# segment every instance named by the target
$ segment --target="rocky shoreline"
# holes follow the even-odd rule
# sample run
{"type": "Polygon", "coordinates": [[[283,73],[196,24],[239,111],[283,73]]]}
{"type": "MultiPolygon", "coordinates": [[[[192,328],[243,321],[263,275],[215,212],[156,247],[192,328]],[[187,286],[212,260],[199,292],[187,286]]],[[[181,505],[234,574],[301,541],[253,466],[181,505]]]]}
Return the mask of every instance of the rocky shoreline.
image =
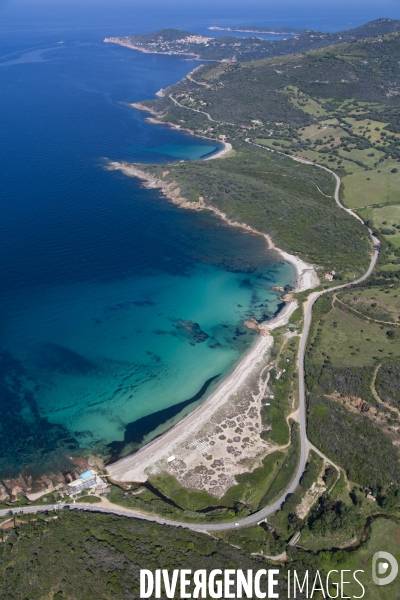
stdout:
{"type": "MultiPolygon", "coordinates": [[[[127,176],[140,179],[144,187],[151,189],[158,189],[163,196],[178,207],[191,210],[209,210],[228,224],[262,236],[266,239],[267,247],[274,250],[285,260],[289,261],[295,266],[297,273],[297,282],[296,291],[302,291],[316,286],[319,282],[314,268],[298,258],[288,254],[275,246],[269,236],[258,231],[244,223],[231,221],[226,214],[210,204],[206,204],[204,198],[200,196],[197,202],[188,201],[182,194],[177,182],[168,183],[164,180],[155,176],[139,166],[125,162],[114,161],[107,164],[106,169],[120,171],[127,176]]],[[[24,472],[17,476],[4,479],[0,482],[0,502],[14,502],[18,500],[18,496],[23,495],[30,501],[34,501],[61,488],[70,481],[78,477],[79,473],[90,468],[92,460],[81,457],[71,457],[71,466],[68,471],[56,472],[36,477],[24,472]]],[[[266,323],[259,323],[254,319],[250,319],[244,324],[249,328],[257,331],[260,335],[259,343],[254,346],[250,354],[255,360],[270,347],[271,341],[269,330],[287,323],[289,317],[298,305],[289,294],[281,299],[288,303],[273,320],[266,323]],[[260,341],[264,336],[264,342],[260,341]]],[[[201,415],[201,406],[196,413],[196,421],[201,415]]],[[[168,174],[167,170],[162,173],[164,177],[168,174]]],[[[247,363],[244,356],[243,361],[247,363]]]]}
{"type": "Polygon", "coordinates": [[[45,495],[50,494],[62,488],[68,483],[79,477],[79,474],[91,468],[96,460],[95,457],[87,459],[83,457],[69,457],[71,462],[70,470],[66,471],[55,472],[36,476],[24,471],[16,476],[2,479],[0,483],[0,502],[6,503],[18,501],[18,497],[22,495],[32,502],[45,495]]]}
{"type": "MultiPolygon", "coordinates": [[[[297,274],[297,279],[296,292],[303,291],[315,287],[320,284],[314,267],[297,257],[286,252],[275,246],[270,236],[255,229],[245,223],[233,221],[227,217],[227,215],[214,206],[210,204],[205,203],[204,197],[200,196],[198,201],[189,201],[182,194],[177,182],[168,183],[164,180],[158,177],[135,164],[129,163],[125,161],[110,161],[106,167],[109,170],[117,170],[130,177],[135,177],[139,179],[143,182],[143,186],[149,189],[157,189],[173,204],[182,208],[193,210],[209,210],[225,222],[231,226],[240,228],[252,233],[263,236],[266,239],[269,249],[274,250],[295,267],[297,274]]],[[[163,178],[170,172],[166,169],[163,173],[163,178]]]]}

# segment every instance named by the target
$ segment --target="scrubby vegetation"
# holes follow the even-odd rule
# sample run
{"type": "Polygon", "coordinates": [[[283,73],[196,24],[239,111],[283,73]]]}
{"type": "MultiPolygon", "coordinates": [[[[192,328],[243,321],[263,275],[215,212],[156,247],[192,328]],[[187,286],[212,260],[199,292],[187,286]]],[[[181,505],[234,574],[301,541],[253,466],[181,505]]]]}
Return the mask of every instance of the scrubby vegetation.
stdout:
{"type": "MultiPolygon", "coordinates": [[[[322,462],[317,456],[312,454],[301,483],[294,494],[288,498],[280,511],[259,526],[224,532],[217,535],[247,553],[260,554],[277,558],[286,555],[290,562],[285,566],[303,573],[307,570],[314,572],[317,568],[323,573],[333,569],[365,568],[365,562],[384,542],[386,549],[389,540],[395,555],[397,551],[396,535],[400,528],[398,522],[390,516],[400,507],[400,495],[391,494],[375,503],[366,497],[367,492],[355,486],[349,490],[342,476],[330,494],[326,492],[319,496],[305,519],[300,519],[296,513],[300,501],[316,481],[321,470],[322,462]],[[294,546],[288,544],[295,534],[301,534],[294,546]],[[355,549],[346,552],[340,548],[355,549]],[[379,518],[379,514],[384,514],[386,518],[379,518]]],[[[337,480],[337,471],[331,467],[324,467],[322,471],[327,491],[337,480]]],[[[397,600],[396,586],[392,586],[384,596],[373,595],[377,598],[397,600]]],[[[369,571],[365,581],[367,591],[371,589],[369,571]]]]}
{"type": "MultiPolygon", "coordinates": [[[[205,82],[208,86],[197,86],[187,79],[167,89],[182,105],[208,112],[215,121],[224,123],[228,122],[257,128],[266,123],[273,125],[274,132],[284,139],[291,129],[324,120],[328,116],[341,122],[346,139],[343,147],[349,148],[354,145],[360,150],[370,147],[377,139],[384,148],[379,151],[375,159],[379,159],[380,152],[386,152],[386,146],[395,145],[395,131],[388,131],[387,123],[393,123],[395,128],[398,121],[397,101],[394,86],[399,49],[399,34],[391,34],[378,40],[376,38],[341,44],[335,47],[309,52],[304,55],[295,54],[249,63],[226,63],[218,65],[207,65],[196,71],[195,80],[205,82]],[[283,129],[277,128],[275,121],[283,121],[283,129]]],[[[148,105],[163,111],[168,110],[170,115],[174,116],[175,106],[166,96],[148,105]]],[[[309,139],[310,143],[319,142],[318,146],[325,146],[326,132],[309,139]]],[[[334,129],[337,122],[331,121],[330,126],[334,129]]],[[[299,134],[304,144],[308,141],[299,134]]]]}
{"type": "MultiPolygon", "coordinates": [[[[269,154],[258,148],[242,142],[236,146],[236,154],[223,160],[178,163],[169,166],[163,180],[179,188],[182,195],[190,201],[197,201],[201,196],[207,204],[211,204],[225,213],[232,220],[246,223],[260,231],[270,234],[277,245],[313,263],[336,269],[343,278],[351,277],[367,267],[369,244],[366,230],[360,223],[340,209],[328,195],[333,193],[334,186],[333,177],[321,169],[299,163],[295,163],[289,158],[275,154],[269,154]]],[[[165,168],[147,165],[145,169],[161,177],[165,168]]]]}
{"type": "Polygon", "coordinates": [[[380,366],[378,370],[375,382],[375,387],[378,394],[382,400],[398,409],[400,408],[400,361],[387,361],[380,366]]]}
{"type": "Polygon", "coordinates": [[[157,525],[146,522],[96,514],[89,514],[64,511],[54,520],[49,522],[47,515],[18,519],[15,529],[7,530],[6,540],[0,545],[0,596],[8,600],[27,598],[34,600],[49,598],[56,600],[113,600],[125,598],[139,598],[139,570],[163,568],[172,569],[206,569],[210,571],[216,566],[214,557],[218,556],[218,568],[233,568],[254,569],[263,568],[263,562],[255,557],[248,557],[244,553],[221,541],[192,531],[157,525]]]}
{"type": "MultiPolygon", "coordinates": [[[[279,547],[285,549],[286,545],[280,542],[277,531],[266,524],[223,534],[226,541],[191,531],[163,526],[147,522],[110,516],[63,511],[54,521],[52,514],[17,518],[10,529],[3,532],[3,542],[0,546],[0,595],[8,600],[18,600],[22,598],[58,600],[117,600],[139,598],[139,569],[206,569],[209,573],[213,568],[255,570],[269,568],[264,556],[279,547]]],[[[296,569],[300,573],[309,568],[313,573],[319,568],[324,575],[331,569],[365,569],[365,563],[374,552],[384,547],[395,555],[400,526],[394,521],[380,519],[371,522],[367,530],[366,540],[360,548],[349,554],[341,551],[308,552],[296,547],[287,547],[291,563],[279,565],[282,574],[280,592],[282,596],[286,595],[285,582],[287,569],[296,569]]],[[[379,600],[397,600],[396,586],[386,586],[384,596],[379,595],[379,589],[373,597],[379,600]]],[[[368,571],[365,577],[367,588],[371,577],[368,571]]],[[[341,506],[342,516],[347,511],[341,506]]]]}
{"type": "Polygon", "coordinates": [[[393,445],[391,438],[382,431],[380,427],[367,416],[361,413],[353,413],[344,406],[321,395],[311,394],[309,398],[309,414],[308,435],[315,445],[323,452],[344,467],[350,480],[372,488],[376,490],[386,490],[393,483],[400,488],[400,479],[399,452],[393,445]]]}
{"type": "MultiPolygon", "coordinates": [[[[391,355],[399,355],[398,343],[388,334],[388,328],[336,307],[333,296],[329,294],[322,297],[316,304],[313,324],[306,357],[306,381],[308,389],[308,435],[315,445],[344,468],[350,480],[386,493],[392,484],[400,488],[399,452],[392,442],[398,439],[400,424],[388,406],[377,402],[373,394],[372,385],[376,367],[383,361],[384,366],[378,386],[385,402],[393,392],[390,388],[388,373],[392,367],[391,355]]],[[[353,298],[375,296],[380,288],[370,287],[356,288],[349,292],[343,292],[339,295],[346,300],[351,293],[353,298]]],[[[386,297],[391,298],[390,293],[386,297]]]]}
{"type": "MultiPolygon", "coordinates": [[[[288,154],[295,154],[332,169],[343,178],[341,196],[345,204],[358,210],[363,218],[377,228],[377,233],[394,245],[393,251],[400,245],[400,231],[397,220],[400,152],[399,147],[400,117],[398,87],[396,76],[400,54],[400,37],[398,33],[391,33],[383,37],[359,40],[310,52],[303,55],[296,54],[248,63],[208,65],[196,71],[196,79],[207,85],[200,86],[187,79],[169,88],[164,98],[143,103],[159,113],[160,118],[180,125],[185,124],[200,134],[212,137],[224,136],[236,140],[248,137],[262,146],[288,154]],[[177,100],[175,104],[169,99],[169,93],[177,100]],[[211,124],[206,113],[214,120],[211,124]]],[[[332,191],[327,191],[316,182],[324,194],[332,195],[332,191]]],[[[333,226],[328,215],[325,222],[329,228],[333,226]]]]}
{"type": "MultiPolygon", "coordinates": [[[[335,181],[327,171],[290,159],[294,155],[328,167],[342,177],[341,201],[357,211],[382,242],[377,270],[365,285],[323,296],[316,304],[306,359],[308,438],[342,468],[352,484],[374,490],[378,507],[398,507],[400,476],[398,444],[400,425],[398,415],[400,306],[397,300],[400,275],[400,224],[398,211],[400,111],[397,76],[400,53],[400,34],[387,32],[386,36],[354,40],[311,52],[248,63],[211,64],[198,69],[193,76],[202,86],[187,79],[167,89],[161,99],[143,103],[165,121],[188,127],[199,134],[231,141],[235,150],[223,160],[174,164],[167,167],[150,166],[146,168],[191,202],[201,199],[226,213],[231,220],[240,221],[270,235],[279,246],[334,273],[333,285],[341,280],[351,281],[367,267],[372,249],[366,227],[336,206],[333,197],[335,181]]],[[[330,498],[324,497],[310,516],[307,527],[295,517],[296,494],[305,494],[301,486],[274,518],[276,539],[271,530],[230,533],[249,550],[260,542],[264,552],[281,551],[292,534],[300,528],[311,546],[316,550],[341,544],[352,536],[359,537],[363,519],[372,505],[360,498],[356,486],[351,499],[343,476],[330,498]]],[[[281,467],[291,461],[282,458],[273,483],[270,458],[250,476],[239,476],[238,483],[222,500],[230,506],[253,511],[274,499],[275,485],[280,489],[290,480],[281,467]],[[268,481],[268,491],[260,496],[268,481]]],[[[290,396],[295,402],[295,375],[294,362],[283,376],[283,355],[270,375],[274,401],[262,410],[263,421],[272,427],[263,436],[282,445],[287,441],[286,421],[290,396]]],[[[185,510],[197,510],[209,500],[177,488],[174,482],[163,482],[163,492],[185,510]]],[[[334,484],[337,473],[326,470],[327,488],[334,484]]],[[[325,43],[317,38],[315,47],[325,43]]],[[[301,321],[299,313],[291,321],[301,321]]]]}

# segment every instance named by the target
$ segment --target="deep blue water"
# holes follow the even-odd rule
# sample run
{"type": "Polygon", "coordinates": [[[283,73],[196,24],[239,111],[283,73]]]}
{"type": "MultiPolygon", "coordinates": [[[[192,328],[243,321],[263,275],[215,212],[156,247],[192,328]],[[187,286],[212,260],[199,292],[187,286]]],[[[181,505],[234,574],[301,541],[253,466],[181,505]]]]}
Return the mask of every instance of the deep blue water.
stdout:
{"type": "MultiPolygon", "coordinates": [[[[97,2],[44,4],[14,1],[0,3],[0,107],[1,111],[0,246],[1,281],[0,306],[0,479],[24,470],[37,473],[69,468],[68,456],[94,452],[113,457],[142,445],[192,408],[226,375],[255,338],[242,324],[250,314],[266,320],[279,309],[279,296],[270,286],[295,284],[293,268],[266,251],[264,239],[225,226],[210,214],[181,211],[138,182],[104,168],[108,159],[165,163],[175,159],[197,160],[217,150],[217,143],[146,122],[145,116],[127,104],[153,97],[157,90],[180,79],[199,63],[184,58],[142,54],[101,42],[103,37],[150,30],[173,25],[207,34],[209,25],[257,24],[256,11],[248,13],[233,3],[229,16],[209,5],[207,11],[172,5],[169,12],[153,4],[97,2]]],[[[263,17],[260,24],[309,26],[299,12],[288,19],[278,12],[263,17]]],[[[325,31],[335,27],[325,21],[325,31]]]]}
{"type": "Polygon", "coordinates": [[[2,276],[0,344],[2,352],[2,446],[0,467],[4,476],[28,468],[48,470],[65,465],[65,454],[93,452],[109,455],[127,451],[145,442],[195,406],[225,376],[255,338],[242,324],[249,314],[268,319],[279,307],[279,298],[270,285],[294,284],[292,267],[266,252],[264,239],[225,226],[211,215],[179,210],[137,181],[105,169],[108,158],[148,162],[198,159],[218,150],[218,143],[145,122],[145,116],[127,104],[153,95],[158,89],[178,80],[197,64],[174,57],[149,56],[96,41],[77,40],[16,52],[0,62],[0,101],[3,116],[0,149],[2,172],[0,187],[2,219],[0,225],[0,256],[2,276]]]}

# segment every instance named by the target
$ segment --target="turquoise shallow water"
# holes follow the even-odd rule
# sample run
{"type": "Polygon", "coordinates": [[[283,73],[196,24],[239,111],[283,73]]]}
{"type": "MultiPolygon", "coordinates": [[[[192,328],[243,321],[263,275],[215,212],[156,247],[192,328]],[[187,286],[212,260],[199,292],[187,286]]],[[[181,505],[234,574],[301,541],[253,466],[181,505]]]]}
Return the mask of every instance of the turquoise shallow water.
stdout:
{"type": "Polygon", "coordinates": [[[279,309],[279,296],[270,286],[295,285],[293,268],[265,249],[265,239],[226,226],[210,214],[179,210],[137,181],[104,169],[106,159],[164,163],[175,159],[197,160],[218,150],[217,143],[146,122],[143,115],[126,104],[154,96],[154,92],[188,73],[198,63],[173,57],[150,56],[92,41],[72,41],[35,50],[29,48],[0,60],[0,100],[4,115],[0,151],[3,169],[0,184],[0,262],[2,266],[2,286],[0,296],[0,479],[22,471],[33,474],[70,468],[69,456],[97,452],[109,459],[141,446],[197,405],[229,371],[256,338],[242,323],[248,315],[267,320],[279,309]]]}
{"type": "MultiPolygon", "coordinates": [[[[192,266],[188,275],[172,277],[164,274],[126,278],[122,281],[71,284],[31,295],[26,305],[20,304],[17,310],[9,310],[9,326],[5,328],[9,351],[24,364],[40,386],[36,399],[40,414],[51,422],[65,426],[84,447],[98,443],[102,446],[123,438],[126,425],[135,420],[182,402],[196,395],[206,380],[220,375],[216,382],[229,371],[233,364],[252,341],[253,335],[243,327],[243,320],[250,315],[272,314],[277,308],[277,295],[266,289],[265,271],[248,274],[227,272],[214,265],[198,263],[192,266]]],[[[282,283],[290,279],[291,271],[287,264],[282,264],[271,273],[273,283],[282,283]]]]}

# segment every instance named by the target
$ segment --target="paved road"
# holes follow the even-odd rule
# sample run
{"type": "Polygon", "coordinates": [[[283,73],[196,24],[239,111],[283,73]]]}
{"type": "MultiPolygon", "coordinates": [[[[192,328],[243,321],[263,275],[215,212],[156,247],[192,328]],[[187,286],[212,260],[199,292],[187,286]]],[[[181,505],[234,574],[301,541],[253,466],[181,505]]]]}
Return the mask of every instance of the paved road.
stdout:
{"type": "MultiPolygon", "coordinates": [[[[81,510],[111,514],[155,522],[159,524],[181,527],[198,531],[214,531],[227,530],[252,525],[258,523],[278,510],[286,499],[287,495],[293,493],[299,483],[306,465],[309,449],[314,450],[337,468],[333,463],[308,441],[306,430],[306,408],[304,362],[306,346],[311,324],[312,309],[317,299],[324,294],[358,284],[367,279],[375,267],[379,253],[379,241],[369,229],[374,246],[374,252],[368,269],[364,275],[355,281],[330,288],[326,290],[311,294],[305,305],[304,325],[300,343],[298,359],[299,383],[299,414],[298,418],[300,430],[300,457],[298,467],[293,481],[279,499],[267,507],[251,515],[236,522],[213,524],[190,524],[161,518],[121,507],[112,507],[82,503],[67,505],[73,510],[81,510]]],[[[331,173],[336,178],[335,200],[338,206],[356,218],[362,221],[359,216],[349,209],[345,208],[340,202],[339,195],[341,180],[335,173],[326,167],[312,163],[304,159],[290,156],[293,160],[314,165],[331,173]]],[[[62,508],[67,504],[51,505],[47,504],[12,509],[14,513],[30,514],[62,508]]],[[[2,509],[0,513],[0,517],[9,515],[10,510],[2,509]]],[[[271,151],[270,149],[260,146],[265,149],[271,151]]]]}

